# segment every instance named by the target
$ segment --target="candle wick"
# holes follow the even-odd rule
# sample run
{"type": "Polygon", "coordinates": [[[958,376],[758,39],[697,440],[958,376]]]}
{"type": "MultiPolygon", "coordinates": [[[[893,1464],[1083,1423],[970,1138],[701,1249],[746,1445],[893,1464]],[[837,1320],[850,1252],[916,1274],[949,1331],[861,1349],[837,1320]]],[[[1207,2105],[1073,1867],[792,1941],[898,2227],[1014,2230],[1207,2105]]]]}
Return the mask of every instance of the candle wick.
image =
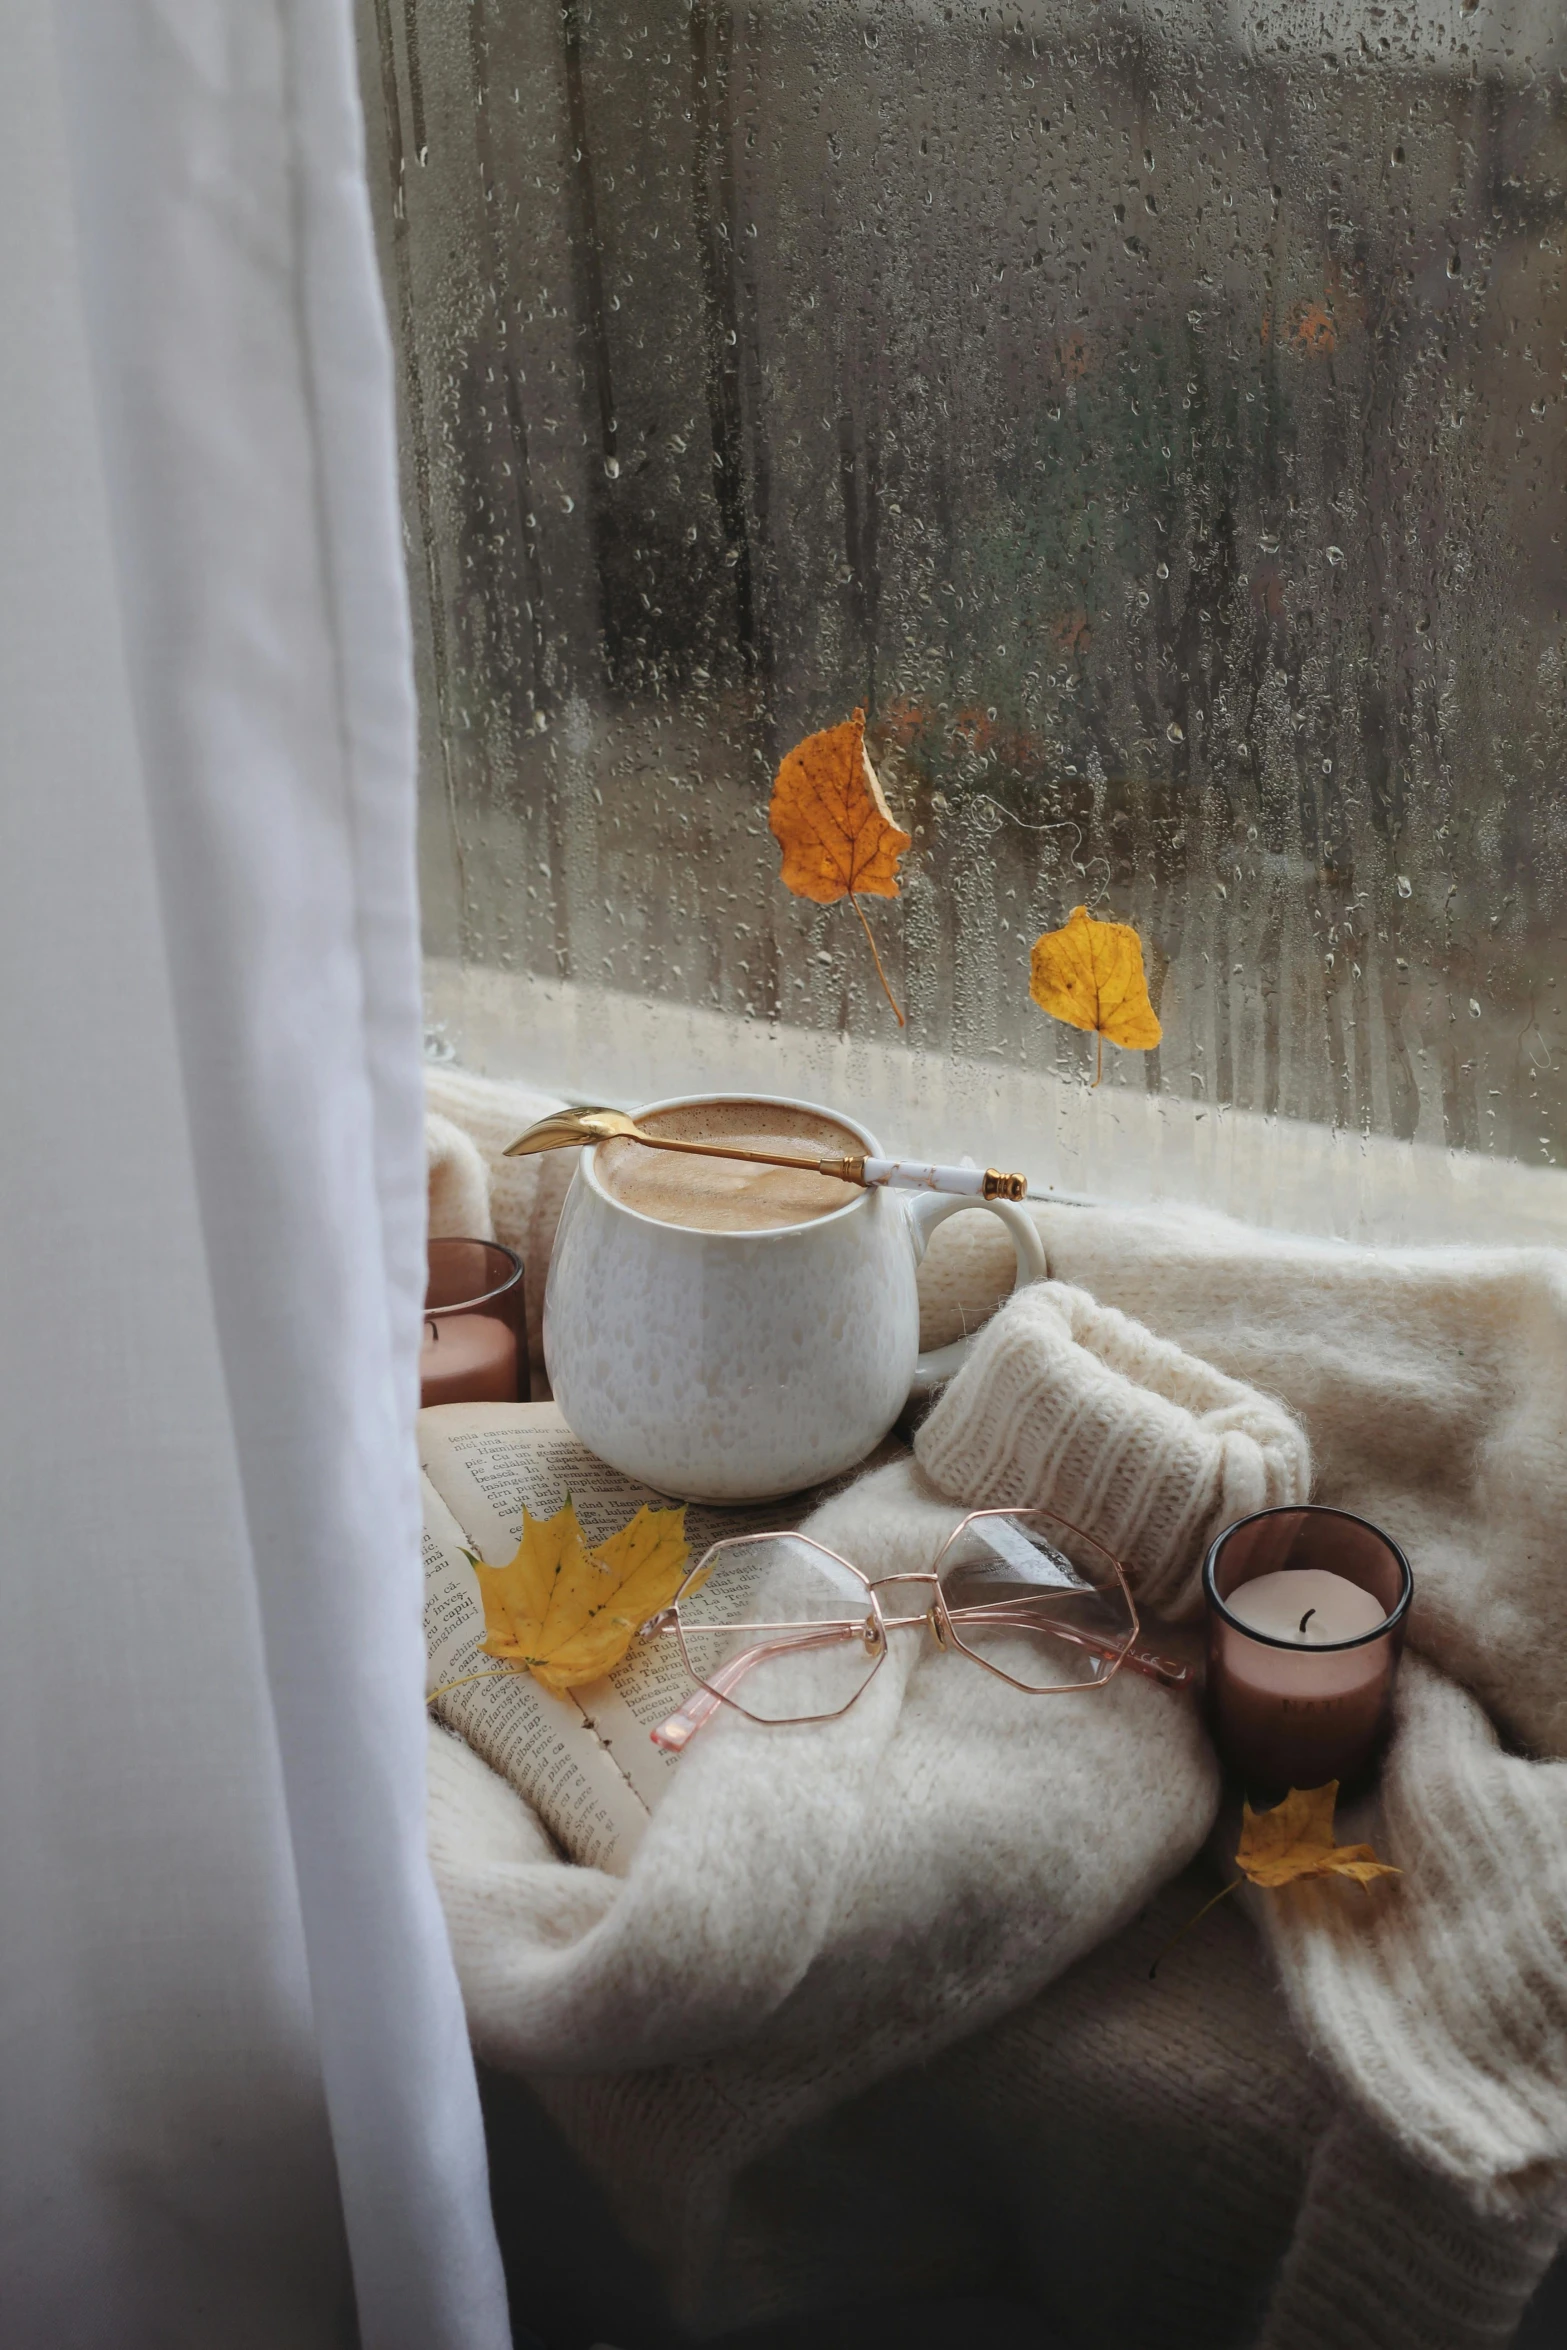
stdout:
{"type": "Polygon", "coordinates": [[[1301,1619],[1298,1629],[1300,1635],[1304,1636],[1306,1632],[1306,1626],[1311,1616],[1317,1612],[1314,1606],[1306,1610],[1301,1619]]]}

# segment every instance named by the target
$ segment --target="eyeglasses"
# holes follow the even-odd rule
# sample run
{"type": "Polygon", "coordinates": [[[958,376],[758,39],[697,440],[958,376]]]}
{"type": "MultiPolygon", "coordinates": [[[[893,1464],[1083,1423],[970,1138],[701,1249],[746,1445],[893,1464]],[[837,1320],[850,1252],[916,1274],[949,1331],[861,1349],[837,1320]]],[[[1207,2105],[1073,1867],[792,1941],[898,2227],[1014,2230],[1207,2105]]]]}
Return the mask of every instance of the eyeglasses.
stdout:
{"type": "Polygon", "coordinates": [[[925,1627],[940,1647],[967,1658],[1019,1691],[1039,1696],[1102,1689],[1125,1667],[1177,1689],[1191,1685],[1195,1669],[1142,1647],[1139,1615],[1122,1564],[1095,1538],[1048,1511],[989,1509],[963,1519],[928,1570],[872,1578],[805,1534],[771,1532],[730,1538],[713,1545],[690,1571],[673,1603],[641,1626],[640,1639],[674,1638],[697,1689],[682,1707],[651,1732],[655,1745],[677,1754],[722,1704],[759,1723],[815,1724],[839,1718],[863,1693],[888,1653],[889,1634],[925,1627]],[[888,1615],[881,1595],[897,1585],[924,1587],[929,1603],[916,1614],[888,1615]]]}

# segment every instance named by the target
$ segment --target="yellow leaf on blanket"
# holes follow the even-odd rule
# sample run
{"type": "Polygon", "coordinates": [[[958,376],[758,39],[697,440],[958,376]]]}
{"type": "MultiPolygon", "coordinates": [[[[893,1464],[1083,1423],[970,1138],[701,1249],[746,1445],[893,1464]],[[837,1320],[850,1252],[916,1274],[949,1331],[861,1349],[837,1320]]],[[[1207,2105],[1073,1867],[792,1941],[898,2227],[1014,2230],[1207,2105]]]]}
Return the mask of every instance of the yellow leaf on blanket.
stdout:
{"type": "Polygon", "coordinates": [[[1140,934],[1130,925],[1091,917],[1086,907],[1077,906],[1063,927],[1040,935],[1032,948],[1030,994],[1041,1009],[1066,1023],[1098,1034],[1100,1058],[1104,1039],[1128,1049],[1148,1050],[1160,1043],[1163,1029],[1149,999],[1140,934]]]}
{"type": "Polygon", "coordinates": [[[1261,1814],[1244,1805],[1243,1831],[1235,1861],[1246,1877],[1259,1886],[1276,1888],[1302,1878],[1339,1874],[1367,1887],[1376,1878],[1401,1874],[1395,1866],[1378,1861],[1370,1844],[1339,1846],[1334,1842],[1333,1821],[1339,1782],[1333,1781],[1313,1790],[1291,1789],[1281,1804],[1261,1814]]]}
{"type": "Polygon", "coordinates": [[[474,1558],[486,1623],[485,1652],[530,1672],[546,1687],[560,1692],[600,1678],[617,1664],[639,1626],[672,1600],[683,1578],[689,1553],[684,1531],[685,1510],[641,1508],[625,1528],[591,1552],[585,1544],[570,1498],[550,1519],[533,1519],[524,1511],[522,1539],[513,1561],[501,1568],[474,1558]]]}

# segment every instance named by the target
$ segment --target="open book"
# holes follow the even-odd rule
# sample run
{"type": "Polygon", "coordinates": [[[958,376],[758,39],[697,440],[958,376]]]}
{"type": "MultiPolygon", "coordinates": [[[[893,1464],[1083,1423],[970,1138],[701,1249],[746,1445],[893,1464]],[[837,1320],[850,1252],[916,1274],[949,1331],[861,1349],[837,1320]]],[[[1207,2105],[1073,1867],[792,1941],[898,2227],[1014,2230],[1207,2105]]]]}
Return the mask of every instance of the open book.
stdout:
{"type": "MultiPolygon", "coordinates": [[[[644,1503],[669,1507],[663,1497],[603,1464],[576,1439],[552,1404],[445,1405],[420,1412],[418,1426],[423,1478],[427,1684],[438,1716],[517,1789],[571,1859],[622,1875],[679,1760],[652,1745],[650,1731],[679,1708],[692,1687],[674,1640],[634,1645],[611,1676],[563,1695],[548,1691],[528,1673],[509,1670],[483,1652],[484,1620],[478,1582],[465,1550],[496,1566],[511,1560],[522,1536],[522,1513],[548,1518],[571,1496],[586,1543],[596,1545],[621,1529],[644,1503]],[[487,1676],[448,1690],[468,1673],[487,1676]]],[[[740,1510],[688,1505],[685,1527],[692,1561],[724,1535],[797,1524],[808,1498],[740,1510]]]]}

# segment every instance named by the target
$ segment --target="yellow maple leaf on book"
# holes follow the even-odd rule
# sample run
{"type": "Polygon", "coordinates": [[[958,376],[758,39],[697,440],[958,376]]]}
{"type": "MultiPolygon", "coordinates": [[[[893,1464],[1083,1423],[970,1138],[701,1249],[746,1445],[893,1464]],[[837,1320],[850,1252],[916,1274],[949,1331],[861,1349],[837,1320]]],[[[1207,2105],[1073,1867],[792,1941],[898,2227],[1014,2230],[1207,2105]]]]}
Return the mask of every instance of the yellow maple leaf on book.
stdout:
{"type": "Polygon", "coordinates": [[[604,1677],[620,1660],[639,1626],[672,1601],[683,1579],[689,1555],[684,1529],[685,1508],[657,1509],[644,1505],[623,1530],[591,1551],[584,1541],[570,1497],[549,1519],[534,1519],[524,1510],[522,1538],[513,1560],[504,1567],[492,1567],[468,1552],[478,1578],[486,1628],[483,1650],[515,1667],[528,1669],[543,1686],[560,1692],[604,1677]]]}

